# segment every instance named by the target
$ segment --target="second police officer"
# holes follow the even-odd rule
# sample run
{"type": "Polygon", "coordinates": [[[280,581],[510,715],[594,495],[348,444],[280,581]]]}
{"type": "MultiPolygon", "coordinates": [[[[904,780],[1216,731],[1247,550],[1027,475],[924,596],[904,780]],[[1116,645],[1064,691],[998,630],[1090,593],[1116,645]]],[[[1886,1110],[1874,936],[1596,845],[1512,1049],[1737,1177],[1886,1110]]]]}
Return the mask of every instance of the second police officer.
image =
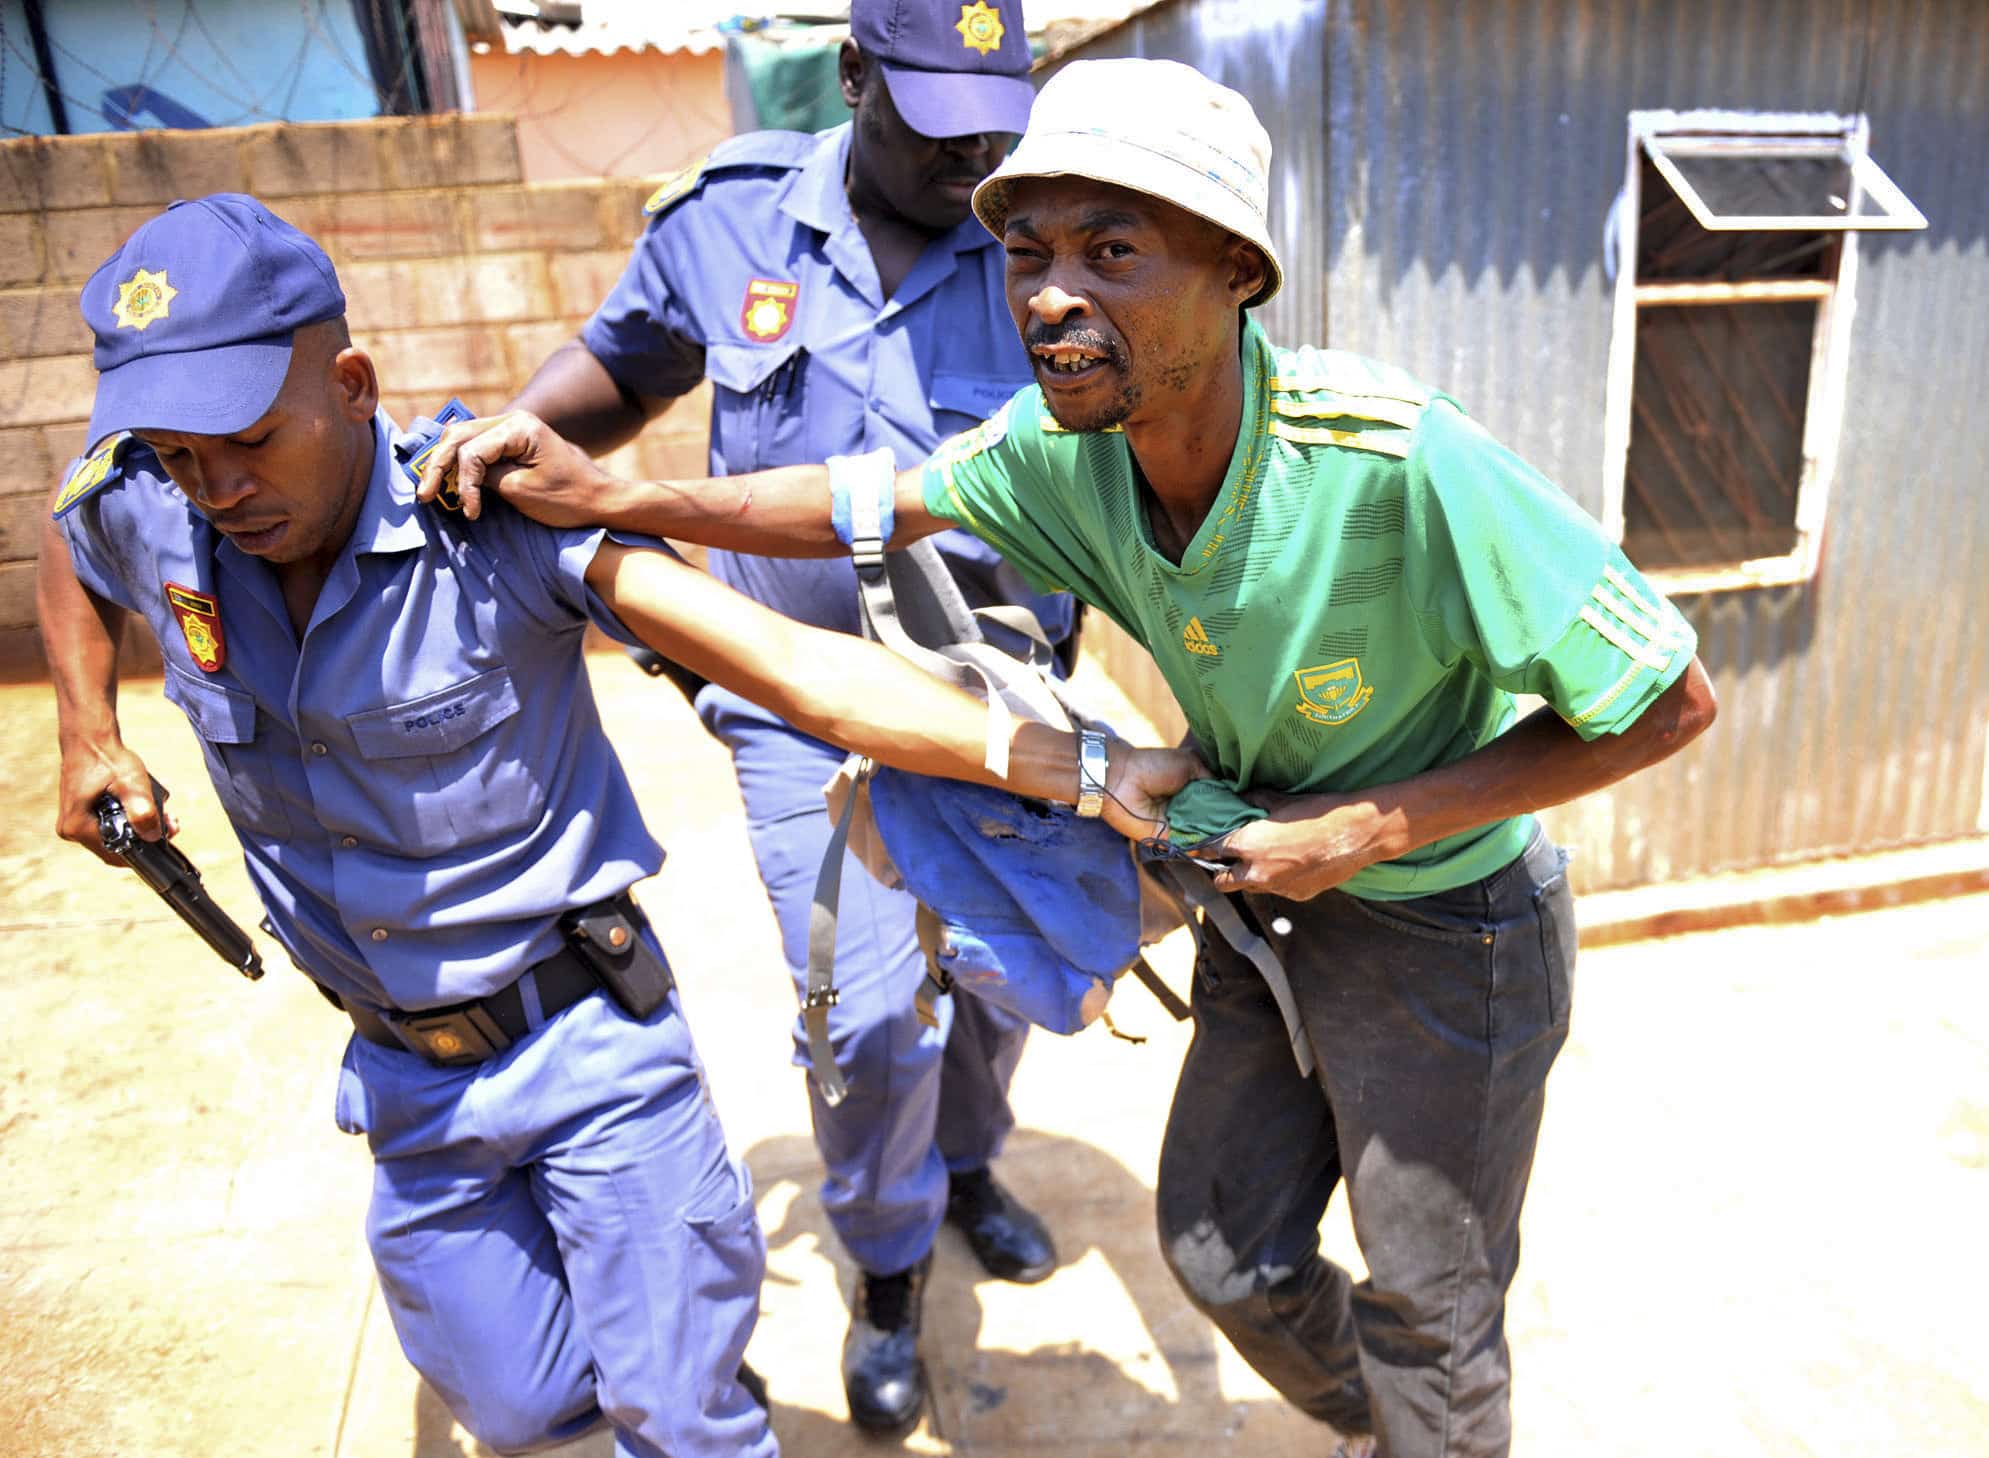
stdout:
{"type": "MultiPolygon", "coordinates": [[[[970,213],[971,194],[1025,128],[1033,97],[1020,0],[854,0],[838,76],[853,122],[817,135],[773,130],[734,137],[659,189],[623,277],[577,338],[550,356],[515,402],[594,455],[618,447],[704,378],[713,382],[710,471],[729,475],[888,447],[902,469],[995,410],[1031,377],[1004,300],[1004,253],[970,213]]],[[[832,1108],[809,1082],[825,1213],[860,1270],[841,1362],[852,1420],[869,1431],[902,1432],[918,1421],[925,1393],[916,1347],[922,1286],[941,1219],[957,1224],[990,1275],[1028,1283],[1048,1276],[1057,1258],[1044,1225],[991,1178],[988,1167],[1013,1122],[1006,1095],[1027,1027],[973,998],[944,999],[938,1029],[919,1023],[912,999],[924,972],[911,899],[853,870],[843,880],[831,1037],[849,1096],[832,1108]]],[[[821,792],[843,755],[724,689],[705,685],[695,699],[703,723],[731,749],[756,857],[799,994],[805,987],[810,897],[831,829],[821,792]]],[[[792,618],[849,632],[859,630],[854,574],[848,560],[779,560],[713,551],[712,573],[792,618]]],[[[1070,600],[1039,597],[986,545],[955,531],[937,543],[972,606],[1019,601],[1035,608],[1054,642],[1070,637],[1070,600]]]]}

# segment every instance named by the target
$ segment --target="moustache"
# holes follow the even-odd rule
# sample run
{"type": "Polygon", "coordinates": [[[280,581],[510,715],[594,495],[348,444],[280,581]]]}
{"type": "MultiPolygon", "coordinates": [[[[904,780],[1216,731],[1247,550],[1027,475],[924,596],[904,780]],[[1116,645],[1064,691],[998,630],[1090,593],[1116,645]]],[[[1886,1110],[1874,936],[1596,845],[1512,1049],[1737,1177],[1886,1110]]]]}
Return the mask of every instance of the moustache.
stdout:
{"type": "Polygon", "coordinates": [[[1095,328],[1081,324],[1033,325],[1023,335],[1024,348],[1049,347],[1068,345],[1102,355],[1110,364],[1121,365],[1125,363],[1123,348],[1117,340],[1107,336],[1095,328]]]}

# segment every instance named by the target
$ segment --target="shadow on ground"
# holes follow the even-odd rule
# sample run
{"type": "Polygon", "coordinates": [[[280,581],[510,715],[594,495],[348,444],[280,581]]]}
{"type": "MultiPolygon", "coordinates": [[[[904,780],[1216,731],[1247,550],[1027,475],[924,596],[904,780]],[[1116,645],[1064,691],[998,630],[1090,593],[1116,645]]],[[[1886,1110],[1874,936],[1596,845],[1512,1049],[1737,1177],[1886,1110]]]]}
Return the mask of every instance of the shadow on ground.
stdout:
{"type": "MultiPolygon", "coordinates": [[[[1082,1141],[1023,1129],[1014,1136],[998,1167],[1014,1193],[1051,1219],[1059,1248],[1059,1270],[1038,1287],[1017,1287],[985,1278],[958,1233],[942,1228],[926,1300],[921,1347],[931,1383],[928,1419],[902,1444],[865,1437],[846,1424],[838,1390],[832,1407],[819,1401],[825,1375],[836,1371],[856,1269],[837,1244],[816,1192],[820,1169],[812,1140],[794,1134],[764,1139],[746,1153],[766,1225],[770,1265],[752,1357],[769,1382],[773,1424],[785,1454],[817,1458],[853,1458],[901,1449],[925,1453],[1013,1451],[1182,1453],[1256,1429],[1284,1430],[1295,1453],[1313,1427],[1277,1401],[1227,1402],[1219,1382],[1217,1338],[1169,1280],[1153,1245],[1151,1191],[1110,1153],[1082,1141]],[[824,1300],[822,1261],[832,1265],[837,1304],[824,1300]]],[[[434,1393],[423,1384],[416,1399],[414,1458],[495,1458],[490,1449],[467,1443],[434,1393]]],[[[613,1438],[605,1430],[558,1451],[562,1458],[613,1458],[613,1438]]]]}

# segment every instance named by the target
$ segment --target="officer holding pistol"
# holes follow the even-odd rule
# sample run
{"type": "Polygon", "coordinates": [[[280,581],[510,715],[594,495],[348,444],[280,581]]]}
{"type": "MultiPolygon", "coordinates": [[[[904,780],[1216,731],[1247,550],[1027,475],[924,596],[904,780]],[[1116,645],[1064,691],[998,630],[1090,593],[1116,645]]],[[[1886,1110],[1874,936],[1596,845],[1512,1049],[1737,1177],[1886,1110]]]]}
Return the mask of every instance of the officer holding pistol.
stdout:
{"type": "MultiPolygon", "coordinates": [[[[1004,301],[1002,248],[970,215],[969,197],[1026,125],[1033,96],[1020,0],[855,0],[839,68],[853,123],[816,135],[772,130],[735,137],[659,189],[623,277],[576,339],[550,357],[514,403],[594,455],[618,446],[702,379],[713,382],[710,473],[735,474],[888,448],[902,469],[991,412],[1031,378],[1004,301]]],[[[1010,1014],[963,996],[940,1001],[938,1029],[922,1027],[913,1000],[925,972],[911,896],[882,888],[853,867],[843,879],[830,1038],[849,1095],[835,1104],[809,1083],[814,1135],[825,1169],[822,1205],[859,1273],[841,1365],[852,1420],[869,1431],[900,1432],[915,1423],[925,1399],[917,1352],[921,1288],[941,1219],[959,1226],[984,1269],[1005,1280],[1041,1281],[1056,1265],[1046,1228],[988,1170],[1013,1122],[1007,1091],[1028,1029],[1010,1014]]],[[[703,688],[695,702],[705,725],[731,749],[759,870],[776,914],[797,995],[806,995],[811,896],[832,830],[821,792],[843,756],[724,688],[703,688]]],[[[792,618],[849,633],[858,631],[856,579],[848,559],[796,561],[712,551],[713,575],[792,618]]],[[[992,548],[961,531],[935,542],[972,607],[1022,602],[1034,609],[1054,642],[1068,638],[1074,613],[1068,596],[1037,596],[992,548]]],[[[797,1019],[796,1062],[806,1061],[808,1038],[797,1019]]]]}
{"type": "MultiPolygon", "coordinates": [[[[147,839],[166,829],[143,764],[117,732],[117,641],[127,613],[142,613],[161,644],[167,695],[190,719],[278,941],[354,1025],[338,1081],[337,1122],[369,1138],[376,1174],[366,1234],[403,1349],[467,1428],[500,1452],[529,1452],[608,1423],[630,1458],[766,1458],[777,1450],[765,1413],[740,1378],[765,1258],[747,1179],[727,1150],[658,941],[626,891],[662,861],[600,724],[580,648],[587,623],[654,648],[825,737],[923,773],[952,774],[1071,803],[1079,797],[1079,751],[1072,736],[1018,728],[1005,777],[987,770],[983,707],[871,644],[793,623],[686,567],[652,539],[542,527],[504,509],[473,521],[415,504],[370,359],[348,343],[342,291],[322,250],[247,196],[221,195],[174,205],[139,228],[82,291],[100,377],[89,437],[96,446],[59,491],[43,544],[38,603],[61,718],[60,834],[104,854],[93,807],[110,790],[147,839]],[[913,735],[882,725],[875,703],[919,726],[913,735]]],[[[1119,801],[1139,808],[1186,777],[1178,757],[1116,747],[1109,776],[1119,801]]]]}

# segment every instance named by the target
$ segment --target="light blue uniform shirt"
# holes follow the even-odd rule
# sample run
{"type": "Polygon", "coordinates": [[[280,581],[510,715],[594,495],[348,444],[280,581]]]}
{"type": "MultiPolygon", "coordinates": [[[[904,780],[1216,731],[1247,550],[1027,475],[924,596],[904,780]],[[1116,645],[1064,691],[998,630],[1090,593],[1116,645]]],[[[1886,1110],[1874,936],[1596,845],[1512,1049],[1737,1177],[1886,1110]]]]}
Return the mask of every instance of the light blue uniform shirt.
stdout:
{"type": "Polygon", "coordinates": [[[590,619],[624,643],[634,639],[583,581],[604,532],[547,529],[500,505],[474,522],[415,502],[391,455],[392,421],[376,418],[373,472],[352,536],[331,570],[300,644],[271,566],[240,551],[191,506],[148,449],[132,441],[116,478],[60,520],[79,580],[99,596],[146,617],[161,644],[167,696],[188,715],[278,938],[305,969],[345,1000],[414,1010],[485,996],[558,948],[560,913],[611,896],[659,870],[663,852],[643,826],[630,786],[600,724],[580,646],[590,619]],[[168,583],[217,605],[222,662],[214,672],[200,667],[167,594],[168,583]]]}
{"type": "MultiPolygon", "coordinates": [[[[649,397],[674,398],[709,376],[714,386],[710,457],[712,475],[738,474],[888,447],[901,470],[922,462],[938,442],[978,423],[1034,378],[1005,301],[1005,254],[973,217],[929,243],[889,300],[844,191],[850,126],[816,134],[770,131],[737,136],[715,148],[692,185],[653,215],[619,282],[581,332],[587,348],[622,386],[649,397]]],[[[852,633],[859,631],[855,579],[848,559],[775,559],[715,551],[708,558],[713,575],[792,618],[852,633]]],[[[934,538],[973,606],[1017,601],[1034,606],[1054,642],[1068,633],[1073,615],[1068,596],[1040,597],[985,542],[952,530],[934,538]]]]}

